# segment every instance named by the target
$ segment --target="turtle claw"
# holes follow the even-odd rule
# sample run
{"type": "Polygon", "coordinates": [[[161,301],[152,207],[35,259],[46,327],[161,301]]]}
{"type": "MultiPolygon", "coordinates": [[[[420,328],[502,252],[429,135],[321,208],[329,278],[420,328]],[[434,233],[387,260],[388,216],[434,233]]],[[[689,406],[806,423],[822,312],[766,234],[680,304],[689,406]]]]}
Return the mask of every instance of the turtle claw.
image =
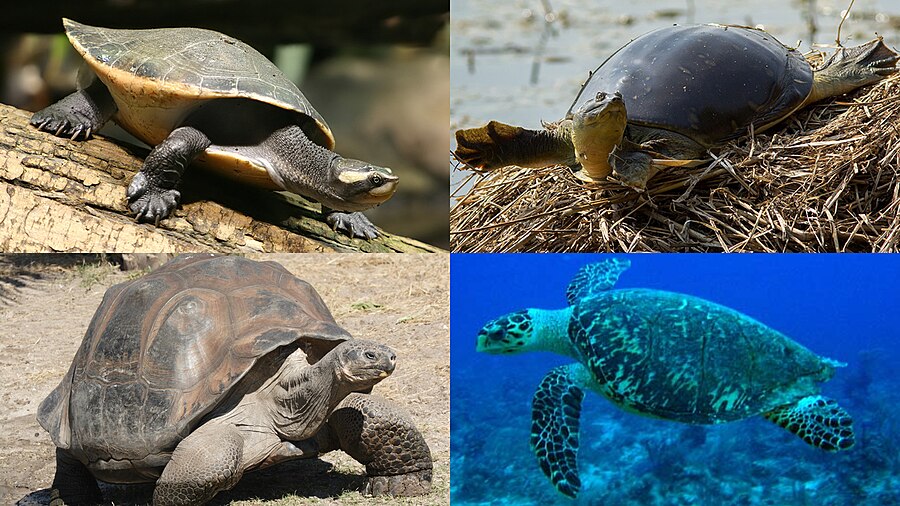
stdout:
{"type": "Polygon", "coordinates": [[[371,476],[366,483],[363,494],[369,496],[381,496],[385,495],[396,496],[417,496],[426,494],[431,490],[432,473],[432,469],[428,469],[411,473],[391,476],[371,476]]]}
{"type": "Polygon", "coordinates": [[[378,230],[368,219],[365,215],[359,212],[348,213],[333,211],[326,214],[326,222],[331,226],[334,231],[343,233],[350,237],[360,238],[367,240],[375,239],[378,235],[378,230]]]}
{"type": "Polygon", "coordinates": [[[135,213],[137,222],[152,222],[158,226],[159,221],[169,216],[177,206],[180,199],[180,192],[174,189],[166,190],[155,188],[151,185],[143,172],[138,172],[127,189],[128,208],[135,213]]]}
{"type": "Polygon", "coordinates": [[[102,112],[88,105],[86,96],[83,91],[70,95],[57,103],[35,113],[30,120],[31,125],[40,130],[51,133],[55,136],[67,138],[74,140],[87,140],[95,130],[105,122],[102,112]]]}

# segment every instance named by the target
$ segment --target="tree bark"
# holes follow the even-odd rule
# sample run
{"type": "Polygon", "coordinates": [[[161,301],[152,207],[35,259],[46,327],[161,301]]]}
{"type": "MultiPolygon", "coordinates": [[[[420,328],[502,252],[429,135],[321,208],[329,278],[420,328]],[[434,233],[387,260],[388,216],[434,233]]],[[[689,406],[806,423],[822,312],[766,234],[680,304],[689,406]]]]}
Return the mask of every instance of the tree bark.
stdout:
{"type": "Polygon", "coordinates": [[[132,177],[139,169],[148,150],[98,136],[83,142],[61,139],[33,128],[28,123],[31,113],[0,104],[0,252],[139,252],[150,253],[208,251],[228,253],[257,251],[262,252],[360,251],[371,252],[433,252],[439,249],[411,239],[384,233],[373,241],[353,239],[332,231],[322,218],[318,205],[296,196],[248,187],[193,167],[188,170],[182,183],[182,204],[173,215],[156,226],[136,223],[126,206],[125,190],[132,177]]]}

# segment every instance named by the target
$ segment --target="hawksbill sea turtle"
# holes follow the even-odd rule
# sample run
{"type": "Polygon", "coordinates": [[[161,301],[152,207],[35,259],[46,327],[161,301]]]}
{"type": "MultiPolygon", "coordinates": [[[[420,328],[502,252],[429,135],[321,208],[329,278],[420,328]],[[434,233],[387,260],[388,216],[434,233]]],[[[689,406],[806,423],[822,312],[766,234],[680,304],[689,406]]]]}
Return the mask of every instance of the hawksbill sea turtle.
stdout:
{"type": "Polygon", "coordinates": [[[531,445],[545,474],[561,494],[575,498],[581,487],[576,459],[579,445],[579,418],[585,389],[597,392],[628,412],[691,424],[718,424],[760,415],[800,437],[805,443],[830,452],[849,449],[855,443],[851,416],[833,400],[819,394],[818,383],[831,379],[836,368],[847,365],[818,355],[779,332],[731,308],[690,295],[650,289],[612,289],[621,274],[631,266],[627,259],[609,259],[582,267],[567,288],[568,307],[559,310],[529,309],[513,312],[487,323],[477,335],[477,351],[495,354],[548,351],[571,357],[576,362],[551,369],[543,379],[533,397],[531,445]]]}

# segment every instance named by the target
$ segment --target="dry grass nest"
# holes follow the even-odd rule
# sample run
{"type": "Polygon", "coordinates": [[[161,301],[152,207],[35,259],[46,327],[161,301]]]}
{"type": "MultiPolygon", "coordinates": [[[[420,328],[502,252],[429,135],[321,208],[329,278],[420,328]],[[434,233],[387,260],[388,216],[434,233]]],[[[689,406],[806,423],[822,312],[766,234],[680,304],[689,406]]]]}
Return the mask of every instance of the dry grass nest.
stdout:
{"type": "Polygon", "coordinates": [[[711,153],[712,163],[698,167],[665,169],[651,180],[646,191],[639,192],[615,182],[583,183],[566,167],[531,169],[511,167],[488,173],[471,175],[462,187],[473,186],[467,195],[459,196],[451,211],[451,242],[454,252],[587,252],[606,251],[711,252],[715,251],[806,252],[874,252],[897,251],[900,235],[900,74],[851,94],[809,106],[767,133],[738,139],[711,153]]]}

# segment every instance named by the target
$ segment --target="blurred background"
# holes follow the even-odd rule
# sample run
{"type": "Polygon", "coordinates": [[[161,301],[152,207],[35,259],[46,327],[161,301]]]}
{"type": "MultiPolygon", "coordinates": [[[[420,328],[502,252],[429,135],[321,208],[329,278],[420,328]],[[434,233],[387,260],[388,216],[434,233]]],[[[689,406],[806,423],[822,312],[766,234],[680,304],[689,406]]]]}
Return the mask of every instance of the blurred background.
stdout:
{"type": "MultiPolygon", "coordinates": [[[[488,0],[453,0],[451,12],[451,150],[456,148],[453,134],[457,129],[479,126],[492,119],[529,128],[540,128],[541,121],[556,121],[564,115],[588,74],[603,62],[610,54],[633,38],[654,29],[674,24],[713,23],[748,25],[765,29],[784,44],[806,52],[814,47],[830,53],[832,48],[817,45],[834,45],[839,23],[851,0],[755,0],[751,2],[737,2],[729,0],[648,0],[625,2],[618,0],[520,0],[500,2],[488,0]]],[[[847,46],[858,45],[881,35],[890,47],[900,48],[900,3],[896,0],[856,0],[841,28],[841,42],[847,46]]],[[[451,174],[451,195],[463,196],[469,189],[462,185],[469,173],[455,169],[451,174]]]]}
{"type": "MultiPolygon", "coordinates": [[[[338,153],[392,168],[402,179],[397,193],[386,204],[366,213],[378,225],[392,233],[412,237],[440,247],[448,247],[446,135],[443,129],[449,113],[449,2],[445,0],[393,0],[387,3],[358,0],[262,0],[253,2],[233,0],[88,0],[74,3],[60,0],[38,0],[5,4],[0,22],[0,49],[4,59],[0,74],[0,102],[35,112],[75,90],[80,59],[62,33],[61,17],[67,17],[91,25],[121,28],[146,28],[192,26],[220,31],[248,43],[276,63],[297,84],[334,131],[338,153]]],[[[121,137],[112,126],[101,133],[121,137]]]]}

